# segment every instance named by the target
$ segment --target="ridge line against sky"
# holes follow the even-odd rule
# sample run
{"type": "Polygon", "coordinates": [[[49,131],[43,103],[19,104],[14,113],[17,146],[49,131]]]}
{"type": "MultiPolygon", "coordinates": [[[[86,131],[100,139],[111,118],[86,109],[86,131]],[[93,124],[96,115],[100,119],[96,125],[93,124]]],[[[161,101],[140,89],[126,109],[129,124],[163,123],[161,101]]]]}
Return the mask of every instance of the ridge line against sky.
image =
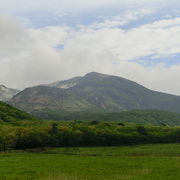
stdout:
{"type": "Polygon", "coordinates": [[[85,74],[92,71],[121,76],[137,82],[151,89],[174,94],[180,95],[180,57],[180,13],[178,1],[174,0],[153,0],[149,1],[145,0],[130,0],[126,1],[118,0],[104,0],[88,1],[77,0],[73,1],[67,0],[52,0],[51,2],[46,0],[34,0],[30,1],[24,0],[10,0],[4,1],[0,0],[0,69],[1,73],[0,80],[0,84],[15,88],[20,88],[53,82],[85,74]]]}

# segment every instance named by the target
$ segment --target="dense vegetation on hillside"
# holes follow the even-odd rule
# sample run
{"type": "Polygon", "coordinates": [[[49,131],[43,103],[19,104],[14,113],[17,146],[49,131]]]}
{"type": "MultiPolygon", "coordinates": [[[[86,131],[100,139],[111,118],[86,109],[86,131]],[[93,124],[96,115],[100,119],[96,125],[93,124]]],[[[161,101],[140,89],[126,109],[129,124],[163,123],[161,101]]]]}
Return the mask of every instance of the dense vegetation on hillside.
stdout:
{"type": "Polygon", "coordinates": [[[168,126],[168,118],[170,119],[169,124],[173,125],[178,123],[178,119],[179,115],[173,113],[154,111],[142,111],[122,112],[121,116],[117,113],[111,114],[94,114],[93,116],[90,114],[76,114],[79,116],[69,115],[69,119],[65,119],[61,121],[41,120],[36,119],[30,115],[15,108],[7,104],[0,102],[0,150],[4,151],[8,149],[22,149],[42,147],[57,147],[72,146],[70,147],[79,146],[111,146],[128,145],[150,143],[175,143],[180,142],[180,127],[176,126],[168,126]],[[151,120],[155,125],[155,120],[159,126],[157,126],[150,124],[151,120]],[[142,122],[141,125],[134,124],[138,122],[142,122]],[[166,121],[162,121],[164,117],[166,121]],[[74,119],[75,116],[78,119],[74,119]]]}
{"type": "Polygon", "coordinates": [[[36,118],[31,115],[27,113],[17,109],[17,108],[12,107],[12,106],[0,101],[0,121],[7,122],[11,123],[14,122],[21,120],[32,120],[36,118]]]}
{"type": "Polygon", "coordinates": [[[22,121],[21,123],[14,125],[8,125],[2,122],[0,125],[0,150],[13,149],[22,149],[42,147],[64,147],[68,146],[72,147],[83,146],[108,146],[131,145],[135,144],[158,143],[176,143],[180,142],[180,127],[158,126],[153,126],[147,125],[145,126],[133,124],[125,124],[121,122],[107,122],[89,121],[85,122],[77,121],[62,122],[48,121],[34,121],[30,122],[26,121],[22,121]]]}
{"type": "Polygon", "coordinates": [[[126,111],[118,113],[87,113],[83,112],[79,113],[78,112],[74,113],[64,113],[56,111],[50,111],[46,110],[48,111],[43,111],[34,114],[36,115],[43,119],[59,120],[64,121],[71,121],[75,120],[86,121],[109,121],[122,122],[127,123],[127,122],[131,123],[144,124],[163,125],[169,125],[171,126],[180,125],[180,114],[171,112],[156,110],[138,110],[126,111]]]}

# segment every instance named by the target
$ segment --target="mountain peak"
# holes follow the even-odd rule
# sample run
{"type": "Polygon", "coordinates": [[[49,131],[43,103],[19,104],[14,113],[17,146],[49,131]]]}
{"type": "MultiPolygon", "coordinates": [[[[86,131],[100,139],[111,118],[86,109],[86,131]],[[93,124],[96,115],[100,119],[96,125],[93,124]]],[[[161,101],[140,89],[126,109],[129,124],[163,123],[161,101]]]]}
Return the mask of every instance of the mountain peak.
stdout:
{"type": "Polygon", "coordinates": [[[7,87],[1,84],[0,87],[0,89],[7,89],[7,87]]]}
{"type": "Polygon", "coordinates": [[[5,87],[7,86],[1,85],[0,86],[0,100],[2,101],[6,101],[10,99],[16,94],[20,91],[13,89],[5,87]]]}
{"type": "Polygon", "coordinates": [[[100,75],[104,75],[109,76],[109,75],[97,72],[90,72],[88,73],[84,76],[89,75],[98,75],[96,76],[100,75]]]}
{"type": "Polygon", "coordinates": [[[94,77],[92,78],[98,77],[105,78],[111,76],[106,74],[95,72],[89,72],[91,73],[87,73],[84,77],[94,77]]]}
{"type": "Polygon", "coordinates": [[[43,111],[48,109],[63,112],[72,112],[76,111],[89,112],[117,112],[126,110],[139,109],[151,109],[166,110],[176,112],[180,112],[180,97],[153,91],[142,86],[133,81],[120,77],[116,76],[103,74],[95,72],[91,72],[82,77],[77,77],[67,80],[58,82],[54,84],[48,85],[52,88],[48,89],[46,87],[36,88],[32,88],[28,91],[24,91],[14,96],[11,102],[15,106],[28,111],[28,112],[43,111]]]}

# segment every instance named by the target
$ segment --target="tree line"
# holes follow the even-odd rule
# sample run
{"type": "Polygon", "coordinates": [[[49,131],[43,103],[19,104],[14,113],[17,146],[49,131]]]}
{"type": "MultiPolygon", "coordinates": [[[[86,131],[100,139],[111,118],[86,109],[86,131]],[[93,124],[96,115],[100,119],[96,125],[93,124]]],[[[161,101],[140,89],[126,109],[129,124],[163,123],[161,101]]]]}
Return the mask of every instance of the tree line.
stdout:
{"type": "Polygon", "coordinates": [[[140,125],[128,125],[123,123],[107,122],[96,122],[98,121],[84,122],[76,121],[60,123],[58,122],[52,122],[48,121],[48,123],[36,124],[25,126],[0,126],[0,151],[5,151],[9,149],[24,149],[44,147],[69,147],[92,146],[112,146],[131,145],[153,143],[180,143],[180,127],[170,127],[165,125],[159,126],[152,126],[148,125],[144,126],[140,125]]]}

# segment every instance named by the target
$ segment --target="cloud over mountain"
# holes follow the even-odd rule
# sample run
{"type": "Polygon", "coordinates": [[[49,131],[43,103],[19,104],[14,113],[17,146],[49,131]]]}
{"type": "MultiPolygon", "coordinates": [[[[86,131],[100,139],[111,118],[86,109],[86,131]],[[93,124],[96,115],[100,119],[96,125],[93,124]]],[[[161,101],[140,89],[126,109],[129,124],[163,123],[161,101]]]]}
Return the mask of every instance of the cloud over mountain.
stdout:
{"type": "MultiPolygon", "coordinates": [[[[172,57],[180,53],[180,16],[163,16],[153,19],[156,7],[144,6],[148,1],[127,1],[125,4],[124,1],[113,1],[99,0],[94,3],[94,1],[88,1],[89,7],[92,8],[102,7],[102,2],[105,5],[122,4],[122,7],[132,5],[132,7],[139,6],[136,10],[132,8],[126,9],[126,8],[117,15],[104,16],[86,25],[78,22],[75,26],[70,26],[66,24],[60,24],[48,25],[41,28],[33,27],[33,25],[24,25],[22,21],[23,17],[19,16],[18,12],[14,18],[13,12],[26,11],[29,7],[29,11],[36,7],[38,9],[43,4],[45,8],[48,7],[50,1],[34,1],[27,3],[22,3],[22,6],[18,8],[8,4],[9,2],[0,1],[1,7],[9,7],[10,15],[0,14],[0,72],[1,70],[0,82],[10,87],[21,88],[63,79],[67,79],[74,76],[83,75],[91,71],[97,71],[103,73],[118,75],[128,78],[155,90],[163,91],[180,95],[180,84],[177,84],[180,76],[180,63],[173,63],[172,57]],[[167,66],[162,58],[168,58],[169,65],[167,66]],[[153,60],[153,65],[145,65],[150,63],[153,60]]],[[[67,1],[61,1],[65,10],[73,6],[78,9],[74,4],[67,1]]],[[[59,1],[54,0],[48,10],[58,7],[59,1]]],[[[79,0],[76,5],[81,4],[81,8],[87,4],[79,0]]],[[[161,0],[155,0],[150,3],[160,3],[161,0]]],[[[161,6],[166,6],[169,1],[162,1],[165,3],[161,6]]]]}

